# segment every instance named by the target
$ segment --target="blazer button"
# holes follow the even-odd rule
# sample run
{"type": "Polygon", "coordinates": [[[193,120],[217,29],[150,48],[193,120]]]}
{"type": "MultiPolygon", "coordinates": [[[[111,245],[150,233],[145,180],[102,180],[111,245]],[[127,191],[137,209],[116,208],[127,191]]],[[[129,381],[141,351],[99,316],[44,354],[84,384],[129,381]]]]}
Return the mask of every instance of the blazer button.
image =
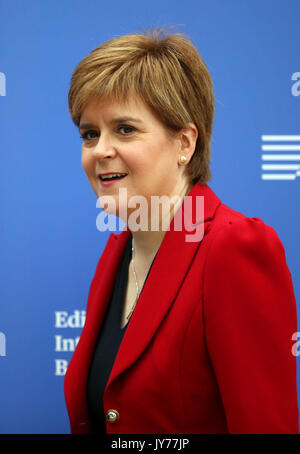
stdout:
{"type": "Polygon", "coordinates": [[[106,421],[110,423],[115,423],[119,421],[120,420],[120,416],[117,410],[113,409],[109,409],[106,413],[106,421]]]}

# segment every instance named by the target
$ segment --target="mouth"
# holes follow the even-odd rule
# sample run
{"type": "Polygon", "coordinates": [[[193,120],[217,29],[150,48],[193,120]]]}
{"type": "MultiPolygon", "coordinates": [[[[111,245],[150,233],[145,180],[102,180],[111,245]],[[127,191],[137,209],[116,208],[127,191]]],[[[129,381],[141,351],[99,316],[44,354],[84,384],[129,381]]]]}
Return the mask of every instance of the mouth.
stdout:
{"type": "Polygon", "coordinates": [[[126,177],[127,175],[127,173],[122,173],[117,172],[113,173],[97,174],[101,182],[101,184],[105,186],[108,185],[112,184],[126,177]]]}

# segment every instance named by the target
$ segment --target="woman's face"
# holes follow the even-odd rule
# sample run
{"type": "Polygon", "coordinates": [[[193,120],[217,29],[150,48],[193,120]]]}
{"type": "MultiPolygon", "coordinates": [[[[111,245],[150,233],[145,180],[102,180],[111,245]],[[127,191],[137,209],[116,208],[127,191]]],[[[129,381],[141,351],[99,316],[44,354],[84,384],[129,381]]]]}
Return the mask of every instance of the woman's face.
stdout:
{"type": "MultiPolygon", "coordinates": [[[[118,216],[119,214],[119,188],[126,188],[128,202],[133,195],[144,196],[149,204],[153,195],[160,196],[165,195],[170,197],[181,192],[187,183],[187,179],[183,174],[184,166],[179,164],[181,145],[180,139],[170,136],[165,127],[141,100],[133,99],[125,104],[114,101],[96,102],[89,103],[82,114],[79,129],[83,139],[82,148],[82,166],[97,197],[106,196],[112,196],[115,200],[118,216]],[[108,173],[123,173],[127,175],[120,179],[102,181],[100,175],[108,173]]],[[[126,213],[130,214],[130,208],[126,213]]]]}

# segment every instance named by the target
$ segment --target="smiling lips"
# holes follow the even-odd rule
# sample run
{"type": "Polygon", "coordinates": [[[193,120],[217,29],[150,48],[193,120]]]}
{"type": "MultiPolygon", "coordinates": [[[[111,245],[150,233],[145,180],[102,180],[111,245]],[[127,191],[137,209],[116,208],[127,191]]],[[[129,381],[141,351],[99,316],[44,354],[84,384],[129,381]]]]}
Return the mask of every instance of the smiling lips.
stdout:
{"type": "Polygon", "coordinates": [[[115,172],[113,173],[112,172],[108,173],[98,174],[98,176],[101,182],[101,184],[105,186],[115,183],[115,181],[121,180],[127,176],[127,173],[123,173],[115,172]]]}

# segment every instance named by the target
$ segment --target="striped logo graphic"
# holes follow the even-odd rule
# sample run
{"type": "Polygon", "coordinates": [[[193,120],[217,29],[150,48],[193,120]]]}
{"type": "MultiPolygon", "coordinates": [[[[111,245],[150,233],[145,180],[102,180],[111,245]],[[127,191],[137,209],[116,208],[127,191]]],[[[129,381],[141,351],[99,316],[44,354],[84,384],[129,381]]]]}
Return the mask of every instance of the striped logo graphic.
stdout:
{"type": "Polygon", "coordinates": [[[300,135],[262,135],[262,165],[262,172],[261,176],[263,180],[294,180],[300,176],[300,135]],[[283,142],[289,142],[287,144],[283,142]]]}

